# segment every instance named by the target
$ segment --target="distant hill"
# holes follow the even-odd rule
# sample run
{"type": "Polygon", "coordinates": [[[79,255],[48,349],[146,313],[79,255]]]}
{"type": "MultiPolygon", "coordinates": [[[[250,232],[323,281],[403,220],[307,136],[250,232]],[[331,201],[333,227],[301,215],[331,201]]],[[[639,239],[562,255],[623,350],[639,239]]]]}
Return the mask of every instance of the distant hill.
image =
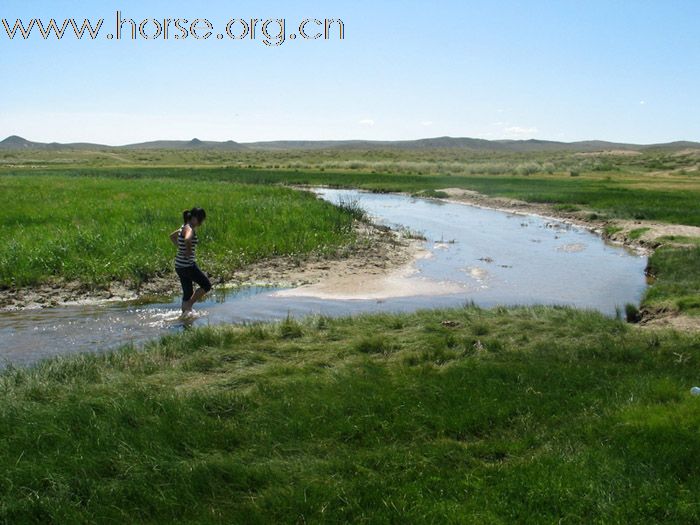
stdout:
{"type": "Polygon", "coordinates": [[[700,149],[700,142],[675,142],[663,144],[642,145],[601,141],[560,142],[533,139],[525,140],[491,140],[472,138],[437,137],[416,140],[396,141],[366,141],[360,140],[338,141],[277,141],[245,143],[248,148],[264,150],[305,150],[336,149],[340,150],[395,149],[411,150],[434,149],[462,149],[476,151],[515,152],[548,152],[557,151],[590,152],[616,150],[641,151],[647,149],[700,149]]]}
{"type": "Polygon", "coordinates": [[[5,149],[12,149],[16,150],[25,149],[32,149],[45,146],[41,144],[32,142],[18,136],[14,135],[8,137],[0,142],[0,148],[5,149]]]}
{"type": "Polygon", "coordinates": [[[157,141],[133,144],[116,147],[118,149],[151,150],[149,149],[167,149],[190,150],[200,149],[217,150],[235,150],[246,149],[246,146],[230,140],[225,142],[203,141],[195,138],[189,141],[157,141]]]}
{"type": "Polygon", "coordinates": [[[70,149],[74,150],[79,149],[93,150],[110,149],[110,146],[87,143],[71,143],[67,144],[53,143],[42,143],[30,141],[18,136],[14,135],[0,141],[0,150],[28,150],[32,149],[39,150],[59,150],[70,149]]]}
{"type": "Polygon", "coordinates": [[[259,150],[276,151],[299,150],[371,150],[388,149],[405,150],[460,149],[474,151],[512,152],[590,152],[615,150],[640,151],[652,149],[673,150],[700,149],[700,142],[680,141],[660,144],[642,145],[596,141],[560,142],[534,139],[526,140],[490,140],[474,138],[441,137],[399,141],[378,141],[356,140],[324,141],[276,141],[241,143],[230,140],[225,142],[203,141],[196,138],[188,141],[156,141],[117,146],[110,146],[86,143],[75,143],[69,144],[32,142],[21,137],[13,135],[0,142],[0,150],[126,150],[155,150],[160,149],[179,150],[250,151],[259,150]]]}

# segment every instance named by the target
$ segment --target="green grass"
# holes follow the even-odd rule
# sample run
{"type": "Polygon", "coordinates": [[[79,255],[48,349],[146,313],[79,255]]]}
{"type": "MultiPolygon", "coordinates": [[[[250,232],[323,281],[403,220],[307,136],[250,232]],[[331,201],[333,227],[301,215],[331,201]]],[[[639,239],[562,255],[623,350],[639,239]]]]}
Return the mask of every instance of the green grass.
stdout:
{"type": "MultiPolygon", "coordinates": [[[[593,172],[584,177],[571,178],[567,174],[551,173],[539,173],[526,176],[510,174],[489,174],[487,167],[492,164],[484,161],[483,168],[468,174],[449,174],[441,173],[421,174],[408,170],[392,172],[348,170],[344,171],[321,171],[317,169],[268,169],[206,166],[195,168],[169,167],[116,168],[34,169],[32,173],[110,177],[133,179],[154,178],[166,178],[205,181],[223,181],[256,184],[304,184],[362,188],[375,191],[430,192],[449,187],[457,187],[477,191],[489,195],[519,199],[530,202],[553,204],[572,211],[584,208],[596,211],[612,218],[647,220],[700,226],[700,208],[696,204],[700,198],[700,184],[697,177],[688,175],[660,178],[627,168],[625,172],[593,172]]],[[[27,170],[6,169],[7,174],[27,173],[27,170]]]]}
{"type": "MultiPolygon", "coordinates": [[[[47,361],[28,369],[9,369],[0,374],[0,523],[540,523],[700,523],[700,401],[687,391],[699,382],[700,335],[639,329],[591,312],[539,307],[484,310],[476,308],[338,319],[321,317],[250,326],[197,329],[134,349],[47,361]]],[[[0,243],[0,287],[70,278],[97,285],[113,279],[143,280],[170,270],[173,249],[165,236],[179,224],[182,208],[200,204],[209,212],[199,253],[208,270],[224,274],[252,261],[276,255],[302,256],[312,251],[331,253],[352,241],[351,220],[364,218],[354,202],[337,208],[277,184],[320,184],[440,196],[439,188],[460,187],[488,194],[552,204],[565,211],[590,210],[592,215],[700,225],[697,156],[652,151],[636,157],[591,158],[568,154],[481,154],[452,151],[390,152],[116,152],[0,152],[0,176],[6,231],[0,243]]],[[[642,306],[700,314],[700,245],[689,248],[662,246],[649,260],[655,280],[642,306]]],[[[626,316],[637,318],[636,307],[627,305],[626,316]]]]}
{"type": "Polygon", "coordinates": [[[623,228],[617,226],[609,225],[604,228],[604,231],[607,236],[611,236],[623,230],[623,228]]]}
{"type": "Polygon", "coordinates": [[[651,229],[647,227],[642,227],[644,228],[639,228],[631,230],[628,235],[629,238],[633,240],[637,240],[638,239],[647,232],[651,229]]]}
{"type": "Polygon", "coordinates": [[[166,338],[140,352],[128,348],[115,353],[49,361],[29,370],[7,370],[0,378],[0,521],[4,523],[506,523],[697,523],[700,519],[700,401],[687,392],[697,382],[700,336],[638,329],[593,313],[560,308],[464,309],[400,315],[377,315],[337,320],[318,318],[267,325],[201,329],[166,338]]]}
{"type": "Polygon", "coordinates": [[[700,264],[700,246],[681,248],[670,246],[662,246],[650,257],[648,271],[655,278],[653,283],[648,290],[642,305],[657,309],[663,309],[695,315],[700,315],[700,264]]]}
{"type": "Polygon", "coordinates": [[[182,223],[182,210],[196,205],[206,208],[209,217],[200,231],[201,244],[197,252],[204,268],[215,276],[228,277],[238,268],[253,261],[275,256],[302,256],[311,252],[329,253],[352,242],[353,210],[340,209],[319,200],[310,194],[279,187],[233,183],[209,178],[200,179],[197,172],[190,172],[189,176],[165,179],[150,177],[34,175],[0,175],[0,192],[3,196],[4,234],[0,240],[0,287],[30,285],[57,279],[76,280],[93,285],[116,280],[130,280],[137,283],[171,271],[174,249],[167,236],[182,223]]]}
{"type": "Polygon", "coordinates": [[[700,245],[700,237],[692,237],[676,235],[669,235],[663,236],[657,238],[658,241],[664,242],[668,242],[676,244],[693,245],[700,245]]]}

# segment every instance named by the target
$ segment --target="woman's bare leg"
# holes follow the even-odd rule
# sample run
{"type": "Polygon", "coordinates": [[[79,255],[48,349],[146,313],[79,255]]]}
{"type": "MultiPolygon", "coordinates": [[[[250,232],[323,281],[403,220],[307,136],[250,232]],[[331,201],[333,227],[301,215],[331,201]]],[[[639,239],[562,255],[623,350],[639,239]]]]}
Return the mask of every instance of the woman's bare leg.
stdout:
{"type": "Polygon", "coordinates": [[[188,312],[192,310],[194,304],[202,300],[207,293],[207,291],[202,288],[198,288],[189,301],[183,303],[183,312],[188,312]]]}

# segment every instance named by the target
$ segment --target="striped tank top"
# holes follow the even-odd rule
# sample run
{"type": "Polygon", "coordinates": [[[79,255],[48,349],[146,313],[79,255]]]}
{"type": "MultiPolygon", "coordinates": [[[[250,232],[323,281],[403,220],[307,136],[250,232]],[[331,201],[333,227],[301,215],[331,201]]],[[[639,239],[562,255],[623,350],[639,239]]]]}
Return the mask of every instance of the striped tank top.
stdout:
{"type": "Polygon", "coordinates": [[[192,248],[190,257],[186,257],[186,242],[184,236],[184,232],[185,224],[181,228],[177,238],[177,242],[178,248],[175,260],[175,268],[183,268],[195,265],[195,252],[198,241],[196,233],[194,230],[191,239],[192,248]]]}

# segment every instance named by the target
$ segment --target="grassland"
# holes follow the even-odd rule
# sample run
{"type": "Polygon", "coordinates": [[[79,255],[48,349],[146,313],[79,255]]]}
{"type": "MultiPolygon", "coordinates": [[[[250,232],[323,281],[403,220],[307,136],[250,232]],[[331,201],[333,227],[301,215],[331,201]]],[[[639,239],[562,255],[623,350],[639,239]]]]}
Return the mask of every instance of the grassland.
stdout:
{"type": "Polygon", "coordinates": [[[0,243],[0,287],[33,285],[52,280],[75,280],[94,286],[116,280],[137,283],[172,272],[173,247],[167,235],[181,224],[182,210],[197,205],[207,208],[208,218],[200,233],[202,243],[199,251],[211,274],[225,278],[242,266],[261,259],[282,255],[302,256],[311,252],[329,253],[353,240],[353,214],[315,199],[312,195],[279,187],[230,183],[216,180],[199,180],[196,173],[179,178],[102,176],[71,177],[60,174],[0,175],[0,192],[3,196],[3,218],[4,234],[0,243]]]}
{"type": "Polygon", "coordinates": [[[116,160],[113,153],[87,152],[61,152],[58,160],[48,152],[0,152],[0,173],[41,173],[130,178],[182,178],[255,184],[322,184],[382,191],[398,191],[415,192],[453,187],[475,190],[486,194],[537,202],[588,208],[611,217],[659,221],[700,226],[700,212],[696,203],[700,195],[700,152],[650,152],[634,156],[551,153],[510,154],[480,153],[447,150],[407,151],[385,151],[260,152],[124,151],[119,153],[120,160],[116,160]]]}
{"type": "Polygon", "coordinates": [[[567,309],[527,308],[485,310],[473,308],[339,319],[314,318],[277,324],[202,329],[163,339],[140,351],[127,348],[117,353],[46,362],[29,370],[7,370],[0,378],[0,523],[124,523],[695,523],[700,521],[700,434],[698,401],[687,392],[697,382],[700,336],[660,331],[644,331],[597,314],[567,309]]]}
{"type": "MultiPolygon", "coordinates": [[[[616,219],[700,226],[700,154],[695,151],[650,151],[642,154],[516,153],[478,153],[458,150],[378,151],[251,152],[175,151],[124,151],[0,152],[0,187],[8,199],[13,236],[0,241],[0,287],[33,284],[57,278],[78,280],[92,285],[112,280],[142,281],[169,271],[171,250],[163,233],[177,223],[182,203],[194,201],[212,211],[202,255],[213,272],[224,275],[247,263],[277,254],[303,254],[311,251],[330,252],[348,241],[350,215],[276,186],[298,184],[362,188],[374,191],[401,191],[443,198],[440,189],[452,187],[548,205],[557,213],[577,213],[587,219],[610,222],[603,227],[611,235],[619,230],[616,219]]],[[[700,246],[666,248],[651,260],[657,280],[645,302],[646,308],[697,314],[697,263],[700,246]]],[[[648,230],[644,225],[630,231],[627,239],[635,241],[648,230]]]]}
{"type": "MultiPolygon", "coordinates": [[[[316,318],[272,324],[192,330],[134,349],[47,361],[28,369],[7,369],[0,373],[0,523],[140,522],[145,523],[700,523],[700,406],[687,390],[699,381],[700,333],[643,329],[593,313],[560,308],[464,309],[338,319],[316,318]]],[[[164,235],[177,224],[184,201],[210,209],[201,256],[214,268],[225,269],[270,255],[334,249],[349,240],[352,210],[336,210],[280,185],[318,184],[420,193],[440,199],[440,189],[454,187],[552,205],[555,212],[584,214],[604,223],[607,234],[619,233],[618,219],[700,225],[700,161],[696,153],[650,152],[640,155],[519,154],[497,155],[449,151],[269,153],[166,152],[60,152],[0,153],[0,188],[10,210],[3,219],[11,234],[0,239],[0,278],[6,286],[64,277],[98,283],[110,279],[146,279],[168,269],[172,249],[164,235]]],[[[700,240],[674,234],[649,259],[654,280],[644,301],[644,310],[700,314],[700,240]]],[[[648,223],[632,226],[629,237],[638,240],[647,234],[648,223]]]]}

